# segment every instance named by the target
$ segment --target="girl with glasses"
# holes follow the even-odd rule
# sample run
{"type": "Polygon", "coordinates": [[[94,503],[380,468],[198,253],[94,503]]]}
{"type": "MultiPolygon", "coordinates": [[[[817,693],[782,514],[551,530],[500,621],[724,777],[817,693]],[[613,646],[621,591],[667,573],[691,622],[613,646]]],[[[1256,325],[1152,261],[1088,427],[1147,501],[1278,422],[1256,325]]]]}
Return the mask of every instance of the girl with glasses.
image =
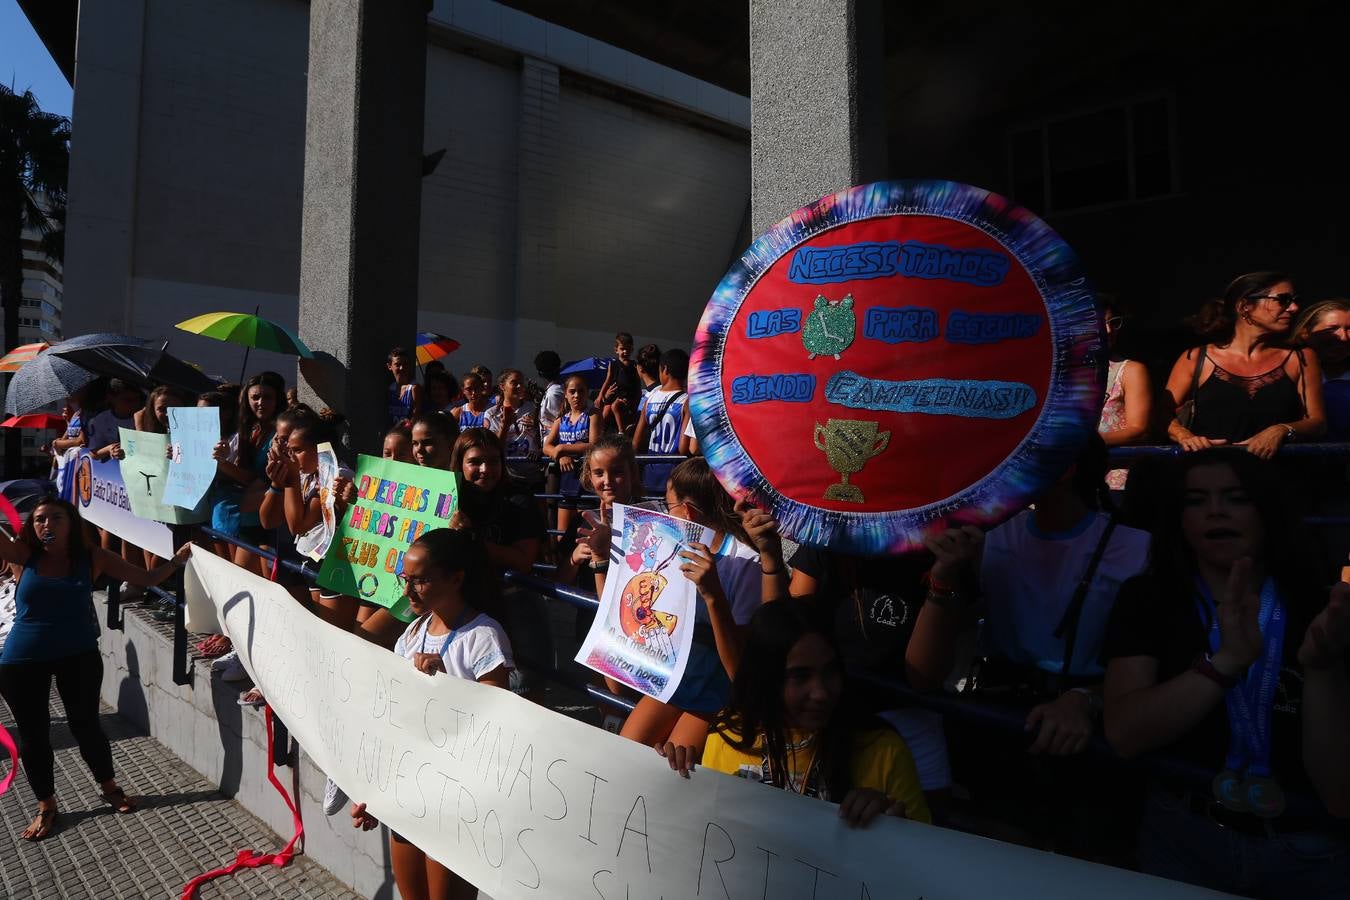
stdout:
{"type": "Polygon", "coordinates": [[[1192,320],[1193,327],[1206,343],[1185,353],[1176,361],[1166,386],[1176,412],[1168,428],[1168,437],[1188,453],[1221,444],[1241,444],[1258,457],[1270,460],[1287,440],[1316,438],[1325,431],[1321,369],[1315,354],[1285,346],[1299,307],[1293,283],[1284,273],[1266,271],[1243,275],[1233,281],[1221,297],[1210,300],[1192,320]]]}

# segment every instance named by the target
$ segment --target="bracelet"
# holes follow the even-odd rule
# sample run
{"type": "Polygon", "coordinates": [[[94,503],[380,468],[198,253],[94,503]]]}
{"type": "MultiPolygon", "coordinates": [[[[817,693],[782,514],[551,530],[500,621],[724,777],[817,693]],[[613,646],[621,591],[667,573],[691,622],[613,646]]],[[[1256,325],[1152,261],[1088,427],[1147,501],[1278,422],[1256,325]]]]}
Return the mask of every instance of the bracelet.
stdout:
{"type": "Polygon", "coordinates": [[[1239,677],[1227,675],[1217,669],[1213,664],[1210,655],[1202,654],[1197,657],[1192,666],[1193,671],[1211,680],[1226,692],[1239,684],[1239,677]]]}
{"type": "Polygon", "coordinates": [[[609,566],[609,560],[602,560],[592,559],[589,563],[589,567],[594,571],[598,572],[607,570],[609,566]]]}
{"type": "Polygon", "coordinates": [[[274,484],[269,484],[268,489],[268,493],[277,494],[284,493],[286,487],[279,487],[274,484]]]}
{"type": "Polygon", "coordinates": [[[932,576],[931,572],[924,574],[924,578],[930,590],[936,591],[940,593],[954,593],[957,589],[952,586],[943,584],[935,580],[932,576]]]}
{"type": "Polygon", "coordinates": [[[1283,426],[1286,433],[1286,440],[1293,440],[1297,438],[1297,433],[1291,425],[1285,424],[1283,426]]]}
{"type": "Polygon", "coordinates": [[[939,608],[949,610],[962,604],[965,598],[961,592],[954,590],[939,590],[930,586],[925,598],[927,602],[939,608]]]}
{"type": "Polygon", "coordinates": [[[764,576],[770,576],[768,577],[776,576],[782,573],[784,569],[780,567],[771,571],[768,571],[761,568],[761,574],[764,576]]]}

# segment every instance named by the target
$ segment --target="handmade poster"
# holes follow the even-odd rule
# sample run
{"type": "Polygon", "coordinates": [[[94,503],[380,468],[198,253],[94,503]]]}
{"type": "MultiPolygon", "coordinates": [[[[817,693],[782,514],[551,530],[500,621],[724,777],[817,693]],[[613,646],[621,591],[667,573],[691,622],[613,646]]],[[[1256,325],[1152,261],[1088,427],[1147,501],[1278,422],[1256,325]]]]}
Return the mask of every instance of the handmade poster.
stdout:
{"type": "Polygon", "coordinates": [[[1104,381],[1104,337],[1101,314],[1078,259],[1059,236],[1033,214],[987,191],[949,181],[894,181],[849,188],[799,210],[755,240],[718,285],[700,322],[691,359],[689,389],[693,425],[708,461],[727,490],[771,510],[792,539],[862,555],[917,550],[927,535],[953,525],[991,526],[1022,508],[1062,474],[1096,428],[1104,381]]]}
{"type": "Polygon", "coordinates": [[[664,703],[675,692],[683,676],[692,643],[695,615],[700,603],[695,586],[681,574],[679,552],[693,542],[712,544],[712,530],[662,513],[619,504],[614,505],[614,547],[599,610],[574,660],[664,703]]]}
{"type": "Polygon", "coordinates": [[[246,670],[314,764],[387,827],[497,900],[592,897],[602,900],[673,898],[775,898],[779,900],[987,900],[1134,900],[1180,900],[1220,896],[1200,888],[886,816],[859,830],[846,826],[832,804],[702,768],[682,779],[651,749],[496,688],[442,674],[424,675],[408,661],[310,614],[281,587],[196,547],[184,578],[189,602],[210,604],[246,670]]]}
{"type": "Polygon", "coordinates": [[[132,513],[143,519],[174,524],[200,523],[207,520],[209,513],[203,509],[184,509],[165,503],[163,499],[169,462],[167,435],[119,428],[119,439],[124,455],[120,467],[132,513]]]}
{"type": "Polygon", "coordinates": [[[216,474],[217,464],[213,456],[214,448],[220,440],[220,412],[215,408],[169,407],[167,411],[169,422],[169,439],[170,453],[163,499],[164,503],[188,509],[194,509],[205,496],[216,474]]]}
{"type": "Polygon", "coordinates": [[[57,482],[61,497],[75,505],[84,520],[166,560],[174,554],[173,534],[169,527],[159,522],[134,515],[120,465],[116,460],[98,461],[84,448],[71,448],[60,461],[57,482]]]}
{"type": "Polygon", "coordinates": [[[318,444],[318,463],[317,476],[322,518],[310,531],[295,540],[296,551],[316,561],[322,560],[330,547],[336,532],[334,483],[339,473],[339,461],[330,443],[325,442],[318,444]]]}
{"type": "Polygon", "coordinates": [[[423,532],[445,526],[457,507],[457,483],[454,475],[446,471],[363,455],[359,457],[353,480],[357,498],[337,521],[337,531],[318,576],[320,586],[392,609],[396,614],[407,616],[406,600],[398,583],[404,552],[423,532]]]}

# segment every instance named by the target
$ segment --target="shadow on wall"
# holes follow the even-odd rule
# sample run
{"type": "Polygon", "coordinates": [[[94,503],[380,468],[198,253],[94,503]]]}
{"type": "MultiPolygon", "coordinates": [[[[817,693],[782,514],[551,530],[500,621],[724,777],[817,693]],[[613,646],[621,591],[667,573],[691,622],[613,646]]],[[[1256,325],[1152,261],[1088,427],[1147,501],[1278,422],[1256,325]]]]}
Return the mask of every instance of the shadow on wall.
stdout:
{"type": "Polygon", "coordinates": [[[122,680],[118,690],[117,701],[117,712],[122,717],[147,733],[150,725],[148,703],[145,694],[145,688],[141,683],[138,653],[133,643],[128,639],[125,644],[125,653],[127,674],[122,680]]]}

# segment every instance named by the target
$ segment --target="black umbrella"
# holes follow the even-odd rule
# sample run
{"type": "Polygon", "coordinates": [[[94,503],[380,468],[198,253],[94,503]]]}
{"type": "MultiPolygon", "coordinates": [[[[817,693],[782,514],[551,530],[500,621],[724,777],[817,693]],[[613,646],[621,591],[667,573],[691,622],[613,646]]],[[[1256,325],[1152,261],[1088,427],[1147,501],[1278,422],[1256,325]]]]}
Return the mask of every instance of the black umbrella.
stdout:
{"type": "Polygon", "coordinates": [[[52,354],[49,348],[24,365],[12,376],[7,393],[5,411],[15,415],[22,415],[40,410],[63,400],[98,378],[98,374],[66,358],[52,354]]]}
{"type": "Polygon", "coordinates": [[[0,496],[5,496],[20,514],[26,516],[39,501],[56,495],[56,485],[49,479],[17,479],[0,483],[0,496]]]}
{"type": "Polygon", "coordinates": [[[161,346],[133,336],[108,333],[97,333],[73,338],[52,347],[49,351],[93,371],[132,382],[147,387],[159,384],[168,384],[195,395],[217,389],[218,383],[197,369],[166,352],[167,343],[161,346]]]}

